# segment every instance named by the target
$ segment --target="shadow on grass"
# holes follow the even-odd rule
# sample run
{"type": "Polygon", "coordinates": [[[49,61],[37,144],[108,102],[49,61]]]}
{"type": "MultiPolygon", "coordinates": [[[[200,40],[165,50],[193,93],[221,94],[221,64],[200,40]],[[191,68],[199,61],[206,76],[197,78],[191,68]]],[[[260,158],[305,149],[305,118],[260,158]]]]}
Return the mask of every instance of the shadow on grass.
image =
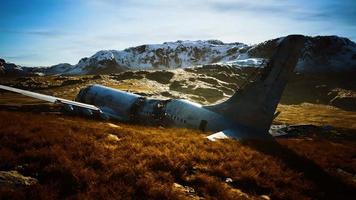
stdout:
{"type": "Polygon", "coordinates": [[[311,160],[298,154],[290,149],[280,144],[275,140],[265,141],[261,141],[255,140],[253,141],[243,141],[242,144],[252,148],[260,152],[277,158],[281,160],[286,166],[295,171],[303,174],[306,178],[315,183],[317,191],[314,194],[310,194],[316,199],[353,199],[356,195],[355,189],[351,186],[344,183],[340,180],[335,177],[333,177],[323,170],[321,167],[311,160]]]}

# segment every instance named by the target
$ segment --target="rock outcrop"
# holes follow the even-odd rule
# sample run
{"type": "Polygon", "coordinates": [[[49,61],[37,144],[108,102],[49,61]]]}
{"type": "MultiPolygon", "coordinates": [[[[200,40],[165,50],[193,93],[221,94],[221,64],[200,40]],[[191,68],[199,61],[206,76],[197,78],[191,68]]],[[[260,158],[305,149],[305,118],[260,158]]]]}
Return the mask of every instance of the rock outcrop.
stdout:
{"type": "Polygon", "coordinates": [[[24,176],[17,171],[0,171],[0,186],[16,186],[14,187],[23,186],[29,186],[34,185],[38,183],[38,180],[34,178],[26,176],[24,176]]]}

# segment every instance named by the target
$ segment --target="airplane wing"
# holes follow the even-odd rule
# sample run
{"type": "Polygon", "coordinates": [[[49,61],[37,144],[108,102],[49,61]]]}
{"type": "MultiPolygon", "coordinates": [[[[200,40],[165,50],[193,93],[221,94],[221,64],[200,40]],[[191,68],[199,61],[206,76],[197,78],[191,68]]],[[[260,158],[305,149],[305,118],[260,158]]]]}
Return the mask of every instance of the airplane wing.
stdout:
{"type": "Polygon", "coordinates": [[[91,110],[95,111],[99,111],[101,110],[97,107],[93,105],[87,104],[69,100],[56,97],[42,94],[37,93],[29,91],[19,89],[7,86],[1,85],[0,84],[0,89],[1,89],[17,93],[27,96],[45,101],[46,101],[57,104],[67,105],[74,106],[91,110]]]}
{"type": "Polygon", "coordinates": [[[244,127],[240,127],[236,126],[236,127],[220,131],[206,137],[211,141],[215,141],[221,139],[229,139],[229,138],[238,140],[253,139],[257,139],[257,140],[261,139],[265,140],[272,139],[272,136],[269,134],[264,133],[255,131],[244,127]]]}
{"type": "Polygon", "coordinates": [[[233,138],[237,139],[236,137],[233,129],[225,129],[227,130],[223,130],[208,136],[206,137],[211,141],[215,141],[221,139],[226,139],[233,138]]]}

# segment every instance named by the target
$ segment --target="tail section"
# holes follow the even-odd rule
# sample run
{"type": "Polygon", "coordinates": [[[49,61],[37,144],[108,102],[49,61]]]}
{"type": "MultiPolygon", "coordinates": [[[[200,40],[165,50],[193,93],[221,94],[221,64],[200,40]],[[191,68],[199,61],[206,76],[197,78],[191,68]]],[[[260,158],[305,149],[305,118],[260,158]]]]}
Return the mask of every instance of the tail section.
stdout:
{"type": "Polygon", "coordinates": [[[241,90],[237,91],[231,98],[222,103],[204,107],[221,114],[239,124],[247,126],[259,131],[268,131],[269,128],[274,118],[274,114],[288,79],[293,72],[305,41],[305,37],[300,35],[290,35],[283,39],[283,40],[279,45],[275,53],[265,68],[258,80],[247,85],[241,90]]]}

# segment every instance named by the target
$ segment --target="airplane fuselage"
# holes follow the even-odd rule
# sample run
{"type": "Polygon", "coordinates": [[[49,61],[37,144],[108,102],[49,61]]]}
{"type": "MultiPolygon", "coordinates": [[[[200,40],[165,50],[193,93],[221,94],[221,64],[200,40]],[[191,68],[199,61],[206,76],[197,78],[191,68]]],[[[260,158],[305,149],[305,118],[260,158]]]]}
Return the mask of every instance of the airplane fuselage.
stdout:
{"type": "Polygon", "coordinates": [[[76,101],[89,104],[94,105],[100,108],[102,117],[108,119],[113,119],[121,121],[156,125],[182,127],[197,129],[204,131],[219,131],[231,126],[232,122],[221,115],[204,108],[199,104],[182,99],[173,99],[165,100],[146,98],[142,96],[135,94],[99,85],[91,85],[81,90],[77,96],[76,101]]]}

